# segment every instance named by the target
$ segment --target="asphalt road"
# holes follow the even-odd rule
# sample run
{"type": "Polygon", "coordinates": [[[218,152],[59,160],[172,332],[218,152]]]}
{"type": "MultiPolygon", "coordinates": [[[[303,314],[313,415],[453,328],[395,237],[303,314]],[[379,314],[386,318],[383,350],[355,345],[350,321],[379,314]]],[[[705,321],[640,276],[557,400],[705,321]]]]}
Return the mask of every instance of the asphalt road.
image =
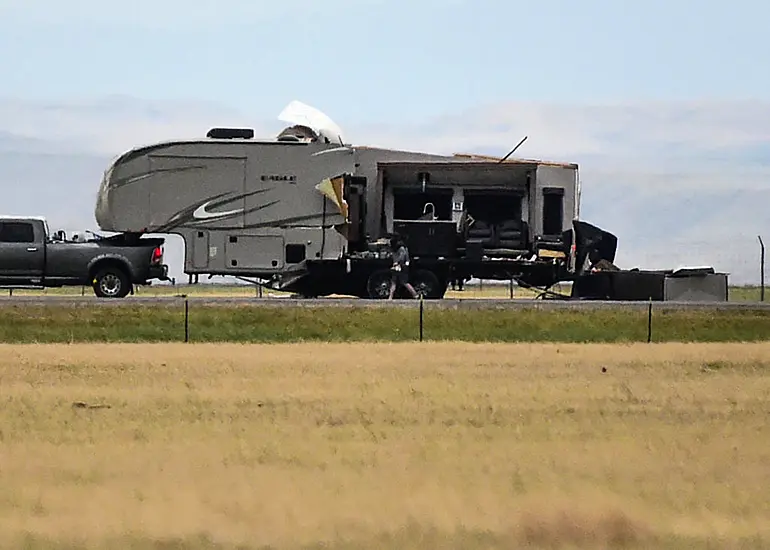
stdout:
{"type": "MultiPolygon", "coordinates": [[[[419,300],[372,300],[337,298],[317,299],[263,298],[239,297],[194,297],[174,296],[152,297],[128,297],[124,299],[100,299],[95,297],[43,296],[0,296],[0,308],[24,305],[54,307],[123,307],[138,306],[182,307],[186,298],[191,307],[202,306],[235,307],[239,306],[264,307],[351,307],[382,308],[386,307],[419,308],[419,300]]],[[[440,300],[424,300],[425,309],[452,309],[467,310],[490,309],[521,309],[532,308],[546,310],[571,309],[626,309],[637,310],[649,307],[649,302],[535,300],[530,299],[444,299],[440,300]]],[[[695,310],[699,309],[720,310],[770,310],[770,302],[669,302],[657,301],[652,303],[654,310],[695,310]]]]}

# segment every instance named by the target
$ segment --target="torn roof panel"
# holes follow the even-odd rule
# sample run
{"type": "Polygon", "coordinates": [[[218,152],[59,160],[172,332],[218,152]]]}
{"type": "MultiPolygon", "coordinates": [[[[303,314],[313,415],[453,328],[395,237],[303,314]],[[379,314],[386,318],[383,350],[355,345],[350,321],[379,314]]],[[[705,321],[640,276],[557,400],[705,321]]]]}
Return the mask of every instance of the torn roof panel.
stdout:
{"type": "MultiPolygon", "coordinates": [[[[578,163],[552,161],[537,159],[507,158],[504,162],[506,163],[523,164],[531,164],[578,169],[578,163]]],[[[503,157],[498,156],[468,153],[454,153],[453,158],[462,158],[472,160],[500,161],[503,157]]]]}

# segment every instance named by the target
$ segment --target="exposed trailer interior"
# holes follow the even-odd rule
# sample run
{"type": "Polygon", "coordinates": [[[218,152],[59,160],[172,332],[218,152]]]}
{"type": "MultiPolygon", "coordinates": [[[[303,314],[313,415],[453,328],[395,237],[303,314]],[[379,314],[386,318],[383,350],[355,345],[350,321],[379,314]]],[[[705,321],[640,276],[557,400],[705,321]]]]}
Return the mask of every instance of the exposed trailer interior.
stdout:
{"type": "MultiPolygon", "coordinates": [[[[475,277],[505,280],[516,279],[527,285],[548,286],[571,277],[584,266],[575,259],[588,255],[584,248],[592,243],[575,231],[579,204],[578,167],[574,164],[402,151],[345,144],[338,128],[313,109],[292,102],[279,118],[293,123],[273,139],[255,139],[251,129],[211,129],[205,138],[157,143],[127,151],[106,169],[97,200],[96,219],[102,230],[130,233],[175,233],[185,241],[185,272],[189,275],[226,275],[251,278],[262,284],[307,296],[341,294],[377,298],[385,297],[390,276],[389,236],[402,235],[410,249],[412,284],[428,298],[441,298],[451,280],[475,277]]],[[[607,258],[607,250],[593,253],[607,258]]]]}

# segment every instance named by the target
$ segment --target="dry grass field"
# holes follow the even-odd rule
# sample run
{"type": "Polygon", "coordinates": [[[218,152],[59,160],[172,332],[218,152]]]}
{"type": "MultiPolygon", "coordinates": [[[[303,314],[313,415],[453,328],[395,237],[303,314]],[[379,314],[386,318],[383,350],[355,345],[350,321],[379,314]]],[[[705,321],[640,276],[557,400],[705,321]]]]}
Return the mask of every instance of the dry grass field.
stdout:
{"type": "Polygon", "coordinates": [[[678,344],[596,345],[439,343],[435,344],[355,344],[231,345],[198,344],[0,345],[0,547],[9,548],[310,548],[394,548],[518,548],[522,547],[757,548],[770,546],[770,442],[766,429],[770,403],[770,344],[678,344]]]}

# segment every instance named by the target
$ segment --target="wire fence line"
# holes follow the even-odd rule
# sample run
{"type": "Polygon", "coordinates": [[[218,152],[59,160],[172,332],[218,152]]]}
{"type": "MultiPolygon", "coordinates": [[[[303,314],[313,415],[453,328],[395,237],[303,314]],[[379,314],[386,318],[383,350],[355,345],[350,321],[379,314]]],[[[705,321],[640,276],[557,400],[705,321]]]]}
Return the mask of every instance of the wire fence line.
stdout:
{"type": "MultiPolygon", "coordinates": [[[[285,299],[291,296],[289,293],[243,284],[206,283],[202,284],[155,285],[146,287],[140,286],[135,287],[133,296],[126,298],[131,301],[137,297],[209,296],[229,296],[248,297],[260,299],[285,299]]],[[[515,300],[540,298],[546,293],[539,289],[533,289],[518,285],[515,281],[483,280],[478,279],[458,285],[449,285],[445,296],[451,299],[473,300],[490,298],[515,300]]],[[[62,296],[73,297],[93,297],[93,292],[90,287],[83,286],[66,289],[52,288],[38,290],[5,288],[6,297],[37,297],[44,299],[62,296]]],[[[750,301],[761,302],[765,301],[765,288],[761,285],[730,285],[729,290],[731,301],[750,301]]],[[[572,285],[569,281],[555,285],[549,289],[549,293],[555,293],[570,298],[572,285]]],[[[330,296],[330,300],[345,296],[330,296]]]]}
{"type": "MultiPolygon", "coordinates": [[[[349,308],[364,309],[419,308],[420,299],[366,299],[345,297],[312,299],[288,297],[256,299],[250,296],[237,295],[227,296],[214,294],[206,295],[167,294],[138,296],[124,299],[97,298],[93,296],[57,295],[42,296],[28,295],[0,297],[0,308],[25,305],[55,308],[68,305],[99,308],[129,308],[139,306],[159,306],[184,303],[223,308],[242,306],[308,309],[319,308],[349,308]]],[[[459,298],[424,299],[425,307],[433,309],[463,309],[469,311],[490,309],[501,310],[511,309],[566,310],[632,310],[647,306],[651,302],[656,310],[709,310],[714,311],[741,310],[770,310],[770,302],[748,301],[738,301],[608,300],[571,300],[492,297],[486,299],[470,300],[459,298]]]]}
{"type": "Polygon", "coordinates": [[[487,342],[569,342],[770,341],[770,303],[668,302],[664,301],[624,302],[492,299],[488,300],[275,300],[269,299],[173,296],[159,297],[138,297],[132,300],[110,300],[72,296],[43,298],[26,297],[0,298],[0,342],[78,341],[83,342],[227,342],[384,341],[418,342],[445,340],[487,342]]]}
{"type": "MultiPolygon", "coordinates": [[[[479,311],[494,309],[506,309],[537,310],[543,313],[553,313],[559,311],[585,312],[596,311],[610,312],[623,310],[627,312],[645,312],[645,316],[639,316],[639,322],[644,322],[647,343],[652,343],[654,335],[654,313],[659,310],[661,312],[711,312],[718,321],[718,314],[726,312],[760,312],[768,321],[768,329],[761,339],[770,341],[770,304],[754,304],[750,303],[734,304],[715,302],[655,302],[651,300],[646,302],[561,302],[557,301],[536,303],[528,299],[527,303],[517,302],[517,307],[511,308],[514,302],[507,302],[508,307],[496,308],[489,303],[490,307],[473,308],[479,311]]],[[[457,309],[450,306],[441,307],[446,301],[420,300],[394,301],[393,305],[417,310],[417,330],[413,339],[419,342],[426,341],[426,303],[435,306],[435,311],[457,309]]],[[[191,335],[190,298],[184,297],[183,312],[184,342],[189,344],[191,335]]],[[[331,302],[318,301],[317,307],[328,307],[331,302]]],[[[376,301],[378,305],[391,305],[386,302],[376,301]]],[[[212,305],[211,301],[199,300],[205,304],[212,305]]],[[[383,309],[374,305],[370,302],[375,309],[383,309]]],[[[467,317],[460,320],[467,323],[467,317]]]]}

